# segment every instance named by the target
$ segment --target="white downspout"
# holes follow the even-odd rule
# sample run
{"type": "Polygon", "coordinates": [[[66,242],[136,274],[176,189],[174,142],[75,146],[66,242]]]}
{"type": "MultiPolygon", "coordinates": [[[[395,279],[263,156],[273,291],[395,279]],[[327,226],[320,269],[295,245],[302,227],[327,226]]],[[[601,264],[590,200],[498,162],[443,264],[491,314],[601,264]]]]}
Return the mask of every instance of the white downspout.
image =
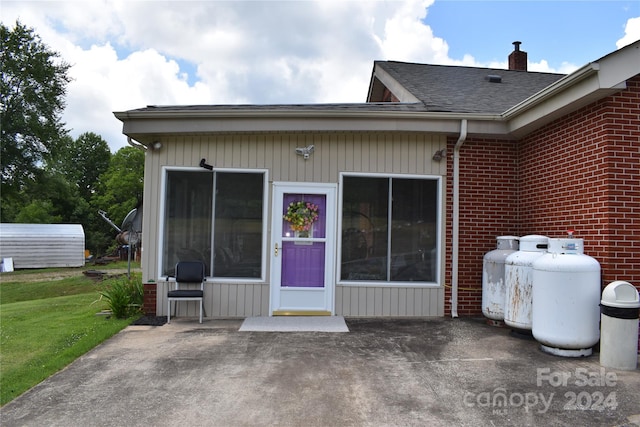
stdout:
{"type": "Polygon", "coordinates": [[[467,137],[467,119],[462,119],[461,124],[460,134],[454,148],[453,165],[453,207],[452,230],[452,274],[451,297],[451,317],[454,318],[458,317],[457,309],[458,305],[458,269],[459,247],[459,172],[460,150],[467,137]]]}
{"type": "Polygon", "coordinates": [[[135,148],[136,148],[143,151],[147,151],[147,147],[139,142],[134,140],[130,137],[127,137],[127,140],[128,144],[135,148]]]}

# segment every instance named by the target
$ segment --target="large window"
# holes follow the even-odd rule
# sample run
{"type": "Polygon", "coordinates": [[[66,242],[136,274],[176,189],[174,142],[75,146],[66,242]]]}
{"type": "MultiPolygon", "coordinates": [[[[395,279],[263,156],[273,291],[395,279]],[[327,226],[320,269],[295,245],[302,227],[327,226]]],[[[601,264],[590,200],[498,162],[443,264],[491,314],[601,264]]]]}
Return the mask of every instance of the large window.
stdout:
{"type": "Polygon", "coordinates": [[[435,179],[383,177],[344,176],[343,182],[341,281],[392,282],[437,282],[439,181],[435,179]]]}
{"type": "Polygon", "coordinates": [[[162,275],[173,275],[176,262],[184,260],[201,260],[206,264],[206,276],[224,278],[241,278],[262,279],[263,268],[264,192],[265,178],[264,173],[245,172],[168,170],[166,175],[165,208],[162,253],[162,275]]]}

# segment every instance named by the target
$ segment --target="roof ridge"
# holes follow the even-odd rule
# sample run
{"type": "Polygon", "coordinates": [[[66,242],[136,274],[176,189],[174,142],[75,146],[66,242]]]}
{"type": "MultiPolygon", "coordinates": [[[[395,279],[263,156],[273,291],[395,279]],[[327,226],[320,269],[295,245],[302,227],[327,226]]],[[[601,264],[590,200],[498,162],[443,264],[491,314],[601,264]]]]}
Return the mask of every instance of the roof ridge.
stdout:
{"type": "Polygon", "coordinates": [[[515,73],[540,74],[562,76],[568,75],[563,73],[554,73],[548,72],[534,71],[512,70],[504,68],[498,68],[482,67],[462,65],[444,64],[433,64],[413,62],[400,61],[390,60],[376,60],[373,64],[385,64],[383,63],[406,65],[410,65],[426,67],[433,67],[452,68],[461,69],[488,70],[515,73]]]}

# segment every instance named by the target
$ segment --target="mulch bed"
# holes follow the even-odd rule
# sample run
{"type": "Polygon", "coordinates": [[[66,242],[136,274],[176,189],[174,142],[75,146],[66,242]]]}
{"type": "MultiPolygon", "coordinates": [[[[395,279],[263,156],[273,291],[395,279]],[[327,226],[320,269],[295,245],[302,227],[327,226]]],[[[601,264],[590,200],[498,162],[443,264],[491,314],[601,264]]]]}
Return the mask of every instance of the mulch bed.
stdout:
{"type": "Polygon", "coordinates": [[[167,316],[143,316],[130,324],[132,325],[156,326],[163,326],[167,321],[167,316]]]}

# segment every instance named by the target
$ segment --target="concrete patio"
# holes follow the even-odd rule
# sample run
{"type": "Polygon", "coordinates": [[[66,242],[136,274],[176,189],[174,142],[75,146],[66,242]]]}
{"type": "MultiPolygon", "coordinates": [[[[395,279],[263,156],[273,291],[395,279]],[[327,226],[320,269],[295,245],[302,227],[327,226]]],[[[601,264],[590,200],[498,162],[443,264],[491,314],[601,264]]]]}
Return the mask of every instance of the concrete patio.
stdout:
{"type": "Polygon", "coordinates": [[[508,329],[489,326],[482,319],[346,319],[350,333],[304,332],[239,332],[243,320],[207,320],[202,324],[186,319],[172,319],[170,326],[131,326],[44,382],[1,408],[0,422],[4,427],[17,426],[344,426],[460,426],[541,425],[640,426],[640,371],[623,371],[600,368],[598,355],[580,359],[561,358],[542,353],[532,338],[514,334],[508,329]]]}

